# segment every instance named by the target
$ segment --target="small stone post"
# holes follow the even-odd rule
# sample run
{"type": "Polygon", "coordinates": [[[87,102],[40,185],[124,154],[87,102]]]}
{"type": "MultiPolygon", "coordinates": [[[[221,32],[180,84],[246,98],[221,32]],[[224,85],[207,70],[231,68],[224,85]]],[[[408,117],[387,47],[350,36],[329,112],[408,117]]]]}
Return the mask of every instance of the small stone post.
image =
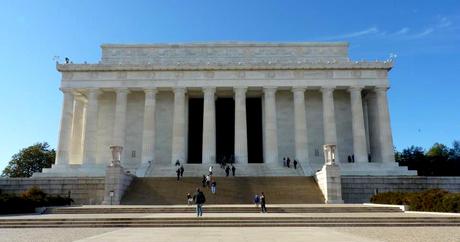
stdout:
{"type": "Polygon", "coordinates": [[[112,154],[112,161],[106,169],[105,184],[104,198],[103,205],[119,205],[122,197],[127,188],[130,184],[134,177],[134,176],[125,172],[121,164],[121,154],[124,147],[118,146],[110,146],[112,154]]]}
{"type": "Polygon", "coordinates": [[[332,203],[343,203],[342,197],[341,186],[341,180],[340,167],[335,163],[336,157],[336,145],[328,144],[323,146],[324,154],[325,164],[321,170],[316,173],[315,178],[325,198],[325,202],[329,204],[332,203]]]}

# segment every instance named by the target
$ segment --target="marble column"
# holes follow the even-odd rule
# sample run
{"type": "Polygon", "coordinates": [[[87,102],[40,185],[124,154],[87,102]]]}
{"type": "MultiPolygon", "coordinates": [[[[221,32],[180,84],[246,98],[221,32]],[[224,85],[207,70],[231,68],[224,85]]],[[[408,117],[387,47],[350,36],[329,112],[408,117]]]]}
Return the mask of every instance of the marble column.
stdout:
{"type": "MultiPolygon", "coordinates": [[[[322,93],[323,115],[323,127],[324,139],[324,143],[327,144],[337,145],[337,138],[336,127],[335,116],[334,103],[333,92],[335,87],[323,87],[320,89],[322,93]]],[[[336,150],[336,157],[335,162],[339,163],[338,147],[336,150]]]]}
{"type": "Polygon", "coordinates": [[[73,95],[69,89],[60,89],[63,93],[63,101],[61,119],[60,123],[59,140],[56,156],[55,165],[60,166],[66,166],[69,164],[70,156],[70,150],[72,127],[73,111],[74,99],[73,95]]]}
{"type": "Polygon", "coordinates": [[[362,87],[351,87],[348,90],[350,93],[351,111],[352,119],[353,148],[353,153],[355,162],[367,162],[367,148],[365,130],[363,108],[362,97],[361,95],[362,87]]]}
{"type": "Polygon", "coordinates": [[[84,116],[86,108],[86,101],[83,96],[79,94],[77,95],[74,94],[75,99],[74,104],[73,118],[72,125],[72,135],[71,152],[71,156],[70,160],[72,164],[82,164],[83,142],[84,120],[85,116],[84,116]]]}
{"type": "Polygon", "coordinates": [[[127,97],[130,91],[126,88],[119,88],[121,89],[116,89],[116,96],[115,115],[113,135],[113,141],[112,145],[124,147],[125,140],[126,122],[127,101],[127,97]]]}
{"type": "Polygon", "coordinates": [[[265,138],[264,145],[265,163],[270,164],[278,164],[278,153],[277,130],[277,125],[276,102],[276,87],[264,87],[264,113],[265,117],[264,122],[265,122],[264,127],[265,138]]]}
{"type": "Polygon", "coordinates": [[[248,162],[247,137],[247,131],[246,108],[246,95],[247,87],[234,87],[235,97],[235,138],[234,142],[235,156],[235,160],[240,163],[245,164],[249,163],[248,162]]]}
{"type": "Polygon", "coordinates": [[[89,89],[87,95],[87,99],[88,99],[85,118],[86,118],[85,127],[84,137],[83,164],[85,166],[92,166],[96,165],[97,153],[97,136],[98,114],[98,97],[102,92],[98,89],[89,89]]]}
{"type": "Polygon", "coordinates": [[[305,94],[306,88],[300,87],[296,87],[292,89],[294,97],[294,115],[295,137],[295,159],[304,164],[308,161],[308,153],[307,136],[306,117],[305,94]]]}
{"type": "Polygon", "coordinates": [[[155,161],[155,115],[156,101],[156,97],[157,89],[144,89],[145,95],[144,118],[143,130],[142,147],[142,165],[148,165],[148,161],[155,161]]]}
{"type": "Polygon", "coordinates": [[[207,87],[203,89],[204,93],[204,98],[203,121],[203,129],[202,158],[203,164],[211,164],[215,162],[216,158],[216,131],[215,108],[215,87],[207,87]]]}
{"type": "Polygon", "coordinates": [[[381,152],[381,158],[382,162],[387,163],[395,163],[394,150],[392,136],[388,105],[387,94],[388,87],[376,87],[375,90],[376,94],[377,108],[378,119],[377,117],[378,128],[380,132],[379,139],[379,144],[381,152]]]}
{"type": "Polygon", "coordinates": [[[178,159],[181,163],[185,162],[185,104],[185,95],[186,89],[181,87],[174,88],[174,109],[173,126],[172,149],[172,154],[171,161],[174,165],[178,159]]]}

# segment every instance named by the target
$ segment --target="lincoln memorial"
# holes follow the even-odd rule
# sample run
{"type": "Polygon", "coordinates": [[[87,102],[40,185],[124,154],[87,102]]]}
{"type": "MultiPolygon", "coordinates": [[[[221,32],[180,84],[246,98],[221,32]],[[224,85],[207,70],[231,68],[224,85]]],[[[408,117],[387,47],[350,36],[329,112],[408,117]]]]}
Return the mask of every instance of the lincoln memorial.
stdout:
{"type": "Polygon", "coordinates": [[[348,43],[311,43],[220,42],[214,43],[156,44],[129,45],[107,44],[101,45],[102,59],[95,64],[57,63],[57,70],[62,74],[61,89],[63,100],[56,163],[38,176],[103,176],[106,168],[112,160],[111,146],[122,147],[121,164],[135,176],[174,176],[174,166],[178,160],[186,169],[200,171],[225,159],[233,161],[241,174],[258,176],[283,175],[283,158],[296,159],[300,165],[297,175],[311,176],[325,164],[323,148],[325,144],[336,145],[335,161],[343,175],[410,175],[416,173],[395,163],[388,100],[389,81],[388,76],[394,61],[353,61],[348,58],[348,43]]]}

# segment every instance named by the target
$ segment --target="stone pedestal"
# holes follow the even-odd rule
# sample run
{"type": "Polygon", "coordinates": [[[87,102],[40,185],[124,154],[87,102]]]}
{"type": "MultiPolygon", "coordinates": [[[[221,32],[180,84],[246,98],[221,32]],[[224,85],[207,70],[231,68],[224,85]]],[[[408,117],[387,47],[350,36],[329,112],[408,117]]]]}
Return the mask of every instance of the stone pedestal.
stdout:
{"type": "Polygon", "coordinates": [[[134,176],[125,172],[123,167],[119,164],[115,164],[107,166],[106,170],[105,181],[104,198],[103,205],[119,205],[122,197],[127,188],[130,184],[134,177],[134,176]]]}
{"type": "Polygon", "coordinates": [[[323,194],[325,199],[325,203],[330,204],[339,204],[343,203],[342,197],[341,186],[341,178],[340,169],[338,165],[334,164],[325,164],[321,170],[316,173],[315,178],[323,194]]]}

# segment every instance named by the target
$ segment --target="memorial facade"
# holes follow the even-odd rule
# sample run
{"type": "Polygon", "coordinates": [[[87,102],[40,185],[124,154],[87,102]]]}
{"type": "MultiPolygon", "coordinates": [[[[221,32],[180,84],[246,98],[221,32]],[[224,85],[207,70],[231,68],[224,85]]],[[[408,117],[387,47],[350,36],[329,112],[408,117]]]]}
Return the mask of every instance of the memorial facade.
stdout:
{"type": "Polygon", "coordinates": [[[324,165],[323,144],[336,144],[337,150],[335,160],[344,175],[404,175],[415,174],[395,162],[387,94],[389,88],[388,73],[393,65],[393,61],[353,61],[348,58],[348,43],[250,43],[228,42],[220,43],[163,44],[145,45],[124,45],[110,44],[102,45],[102,58],[98,64],[77,64],[71,63],[57,64],[58,71],[62,73],[61,90],[63,94],[63,102],[56,161],[52,168],[43,170],[42,176],[104,176],[105,168],[112,159],[109,146],[123,146],[121,161],[123,166],[140,177],[154,174],[150,171],[163,167],[173,167],[177,161],[198,166],[208,166],[224,160],[234,160],[236,166],[250,168],[252,164],[276,169],[282,165],[283,156],[300,162],[304,175],[312,175],[324,165]]]}

